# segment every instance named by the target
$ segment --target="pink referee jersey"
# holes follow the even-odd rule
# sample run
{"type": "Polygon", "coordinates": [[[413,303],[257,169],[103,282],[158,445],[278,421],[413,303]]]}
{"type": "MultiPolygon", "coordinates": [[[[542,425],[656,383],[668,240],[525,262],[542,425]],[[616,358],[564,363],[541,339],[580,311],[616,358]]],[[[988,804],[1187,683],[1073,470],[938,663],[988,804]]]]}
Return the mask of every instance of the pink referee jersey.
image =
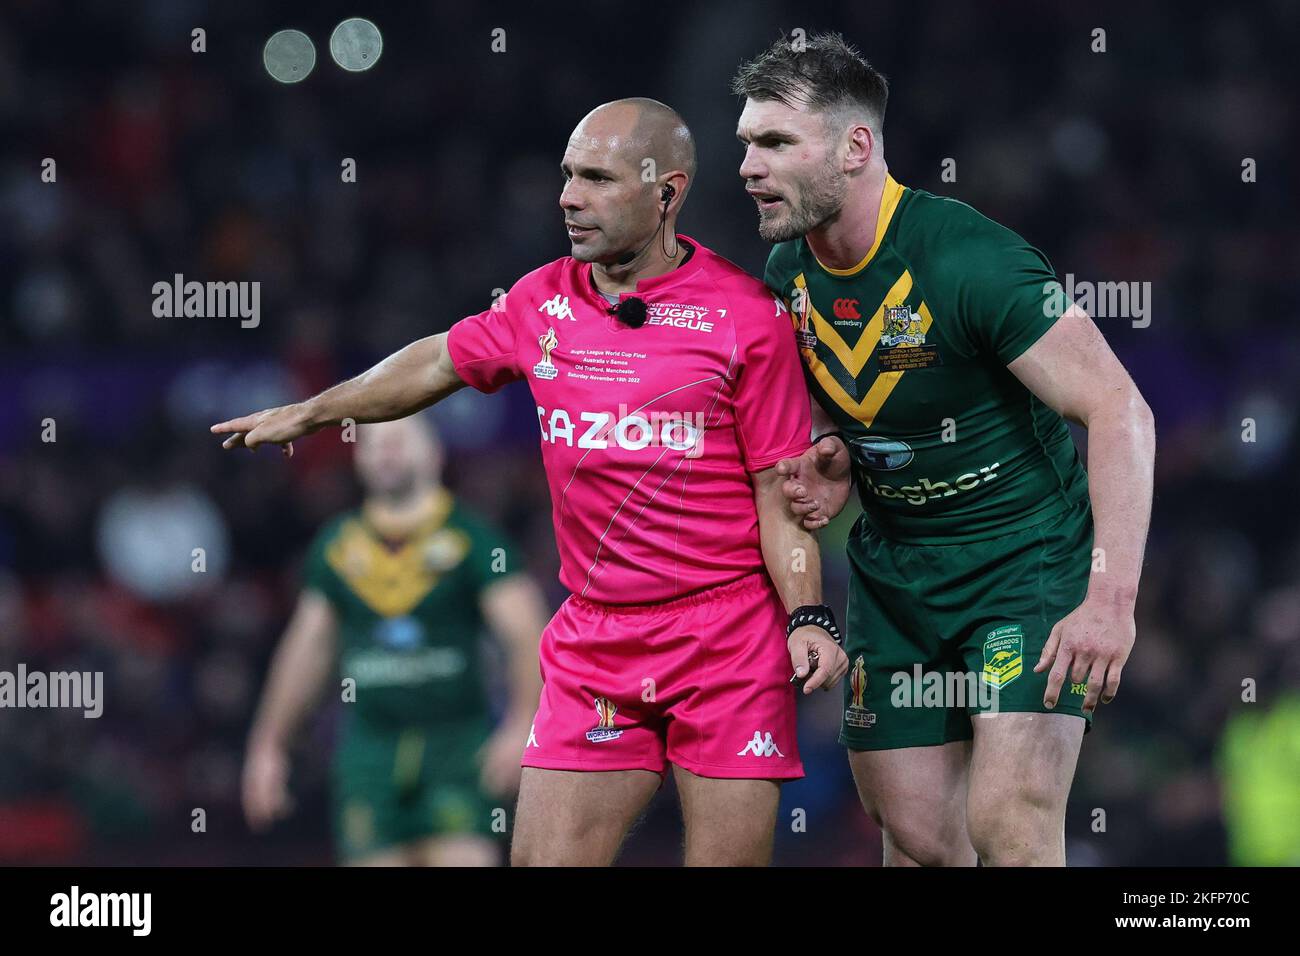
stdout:
{"type": "Polygon", "coordinates": [[[610,305],[592,284],[592,266],[565,256],[524,276],[489,310],[456,323],[449,333],[449,350],[459,376],[476,389],[489,393],[516,379],[527,378],[536,406],[543,459],[550,488],[563,585],[578,596],[604,604],[651,604],[731,582],[764,569],[750,475],[807,449],[811,431],[809,405],[791,323],[783,305],[756,279],[687,236],[679,236],[683,251],[694,246],[691,258],[670,273],[639,283],[634,294],[647,303],[646,325],[632,329],[609,314],[610,305]]]}

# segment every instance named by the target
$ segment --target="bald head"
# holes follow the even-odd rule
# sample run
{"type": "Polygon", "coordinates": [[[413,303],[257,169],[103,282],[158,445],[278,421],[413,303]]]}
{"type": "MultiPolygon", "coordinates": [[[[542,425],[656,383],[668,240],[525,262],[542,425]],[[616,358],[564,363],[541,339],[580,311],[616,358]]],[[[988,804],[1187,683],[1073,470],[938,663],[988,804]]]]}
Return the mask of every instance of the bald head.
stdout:
{"type": "Polygon", "coordinates": [[[600,141],[617,152],[620,157],[640,170],[645,158],[654,159],[657,174],[679,169],[693,179],[696,168],[696,155],[694,139],[687,125],[677,112],[662,102],[647,97],[633,97],[613,101],[596,107],[580,122],[572,137],[600,141]]]}
{"type": "Polygon", "coordinates": [[[670,235],[696,169],[695,144],[689,129],[675,110],[656,100],[639,97],[618,100],[598,106],[584,117],[570,136],[561,166],[566,182],[560,201],[575,258],[583,262],[620,263],[649,251],[649,241],[665,222],[670,235]]]}

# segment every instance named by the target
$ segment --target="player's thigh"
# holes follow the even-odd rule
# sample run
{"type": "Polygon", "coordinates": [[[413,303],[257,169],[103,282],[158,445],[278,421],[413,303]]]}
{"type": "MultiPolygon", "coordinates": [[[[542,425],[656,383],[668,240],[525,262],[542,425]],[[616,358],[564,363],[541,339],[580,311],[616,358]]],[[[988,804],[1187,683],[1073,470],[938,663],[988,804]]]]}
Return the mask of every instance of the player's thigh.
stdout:
{"type": "Polygon", "coordinates": [[[967,815],[972,840],[986,862],[998,855],[1012,861],[1043,862],[1040,853],[1048,853],[1047,862],[1064,863],[1063,830],[1066,807],[1085,727],[1083,717],[1067,714],[1017,713],[1004,712],[973,717],[974,739],[967,815]]]}
{"type": "Polygon", "coordinates": [[[683,816],[685,833],[685,863],[689,866],[760,866],[770,864],[780,793],[780,781],[770,779],[731,779],[703,777],[681,767],[673,768],[683,816]]]}
{"type": "Polygon", "coordinates": [[[862,806],[883,830],[887,865],[974,865],[975,859],[967,834],[966,813],[971,741],[954,741],[943,745],[867,751],[848,750],[849,761],[862,806]]]}
{"type": "Polygon", "coordinates": [[[916,683],[916,673],[945,675],[962,661],[942,639],[943,630],[927,608],[927,594],[943,587],[944,581],[936,576],[933,559],[925,549],[885,541],[860,522],[847,544],[852,573],[849,588],[845,648],[850,667],[843,685],[844,708],[839,740],[852,751],[893,751],[927,749],[970,739],[970,726],[965,714],[930,700],[916,683]]]}
{"type": "Polygon", "coordinates": [[[570,771],[523,767],[511,852],[511,865],[569,865],[606,866],[613,862],[626,834],[661,785],[660,775],[648,770],[570,771]]]}
{"type": "Polygon", "coordinates": [[[409,848],[415,865],[434,867],[489,867],[501,865],[503,855],[501,846],[497,841],[481,835],[465,833],[432,837],[420,841],[409,848]]]}

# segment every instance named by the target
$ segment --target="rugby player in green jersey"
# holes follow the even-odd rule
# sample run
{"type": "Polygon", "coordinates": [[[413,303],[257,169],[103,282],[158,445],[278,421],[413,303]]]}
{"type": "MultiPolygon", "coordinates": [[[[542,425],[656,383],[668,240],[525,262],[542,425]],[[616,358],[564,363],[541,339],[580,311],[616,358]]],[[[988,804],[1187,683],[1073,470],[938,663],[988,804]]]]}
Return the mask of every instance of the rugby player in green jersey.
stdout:
{"type": "Polygon", "coordinates": [[[436,437],[420,416],[358,427],[355,464],[366,495],[362,508],[333,520],[319,533],[307,559],[304,590],[276,654],[250,738],[243,780],[243,801],[248,824],[259,831],[289,811],[289,751],[299,725],[330,687],[345,688],[340,738],[332,769],[335,838],[341,859],[355,865],[496,865],[502,859],[501,799],[518,791],[521,758],[540,691],[537,641],[548,616],[540,590],[527,575],[516,571],[513,555],[493,530],[453,499],[440,482],[441,454],[436,437]],[[480,653],[480,637],[486,628],[502,641],[508,666],[509,703],[501,723],[493,730],[480,653]]]}
{"type": "Polygon", "coordinates": [[[739,172],[758,207],[760,235],[774,244],[764,278],[789,306],[812,398],[816,438],[808,453],[780,464],[792,508],[811,527],[821,527],[844,507],[854,480],[863,508],[847,542],[852,571],[846,647],[850,663],[841,733],[863,805],[882,828],[888,865],[1064,865],[1064,812],[1080,746],[1098,700],[1113,700],[1135,638],[1134,608],[1151,505],[1155,431],[1150,409],[1088,315],[1065,300],[1047,259],[1019,236],[960,202],[902,186],[889,175],[883,151],[886,82],[840,35],[814,36],[798,47],[783,40],[740,68],[732,89],[746,99],[737,132],[746,152],[739,172]],[[1066,420],[1088,429],[1088,472],[1079,460],[1066,420]]]}

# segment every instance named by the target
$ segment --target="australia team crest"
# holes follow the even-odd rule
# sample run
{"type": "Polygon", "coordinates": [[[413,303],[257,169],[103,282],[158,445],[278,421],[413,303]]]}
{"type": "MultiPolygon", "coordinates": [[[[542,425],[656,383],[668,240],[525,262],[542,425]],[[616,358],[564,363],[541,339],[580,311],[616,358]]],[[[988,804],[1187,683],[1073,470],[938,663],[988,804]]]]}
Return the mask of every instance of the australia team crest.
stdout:
{"type": "Polygon", "coordinates": [[[918,313],[912,312],[909,306],[902,305],[885,308],[884,325],[881,336],[881,345],[886,348],[892,348],[903,344],[917,346],[925,345],[926,338],[922,323],[922,318],[918,313]]]}
{"type": "Polygon", "coordinates": [[[876,352],[877,362],[882,372],[900,372],[915,369],[922,369],[942,364],[935,344],[927,344],[927,330],[930,326],[929,312],[925,304],[921,303],[917,312],[905,304],[885,307],[879,348],[876,352]]]}
{"type": "Polygon", "coordinates": [[[983,644],[983,665],[982,676],[985,683],[996,689],[1000,690],[1020,676],[1023,670],[1023,633],[1020,624],[1000,626],[989,632],[983,644]]]}

